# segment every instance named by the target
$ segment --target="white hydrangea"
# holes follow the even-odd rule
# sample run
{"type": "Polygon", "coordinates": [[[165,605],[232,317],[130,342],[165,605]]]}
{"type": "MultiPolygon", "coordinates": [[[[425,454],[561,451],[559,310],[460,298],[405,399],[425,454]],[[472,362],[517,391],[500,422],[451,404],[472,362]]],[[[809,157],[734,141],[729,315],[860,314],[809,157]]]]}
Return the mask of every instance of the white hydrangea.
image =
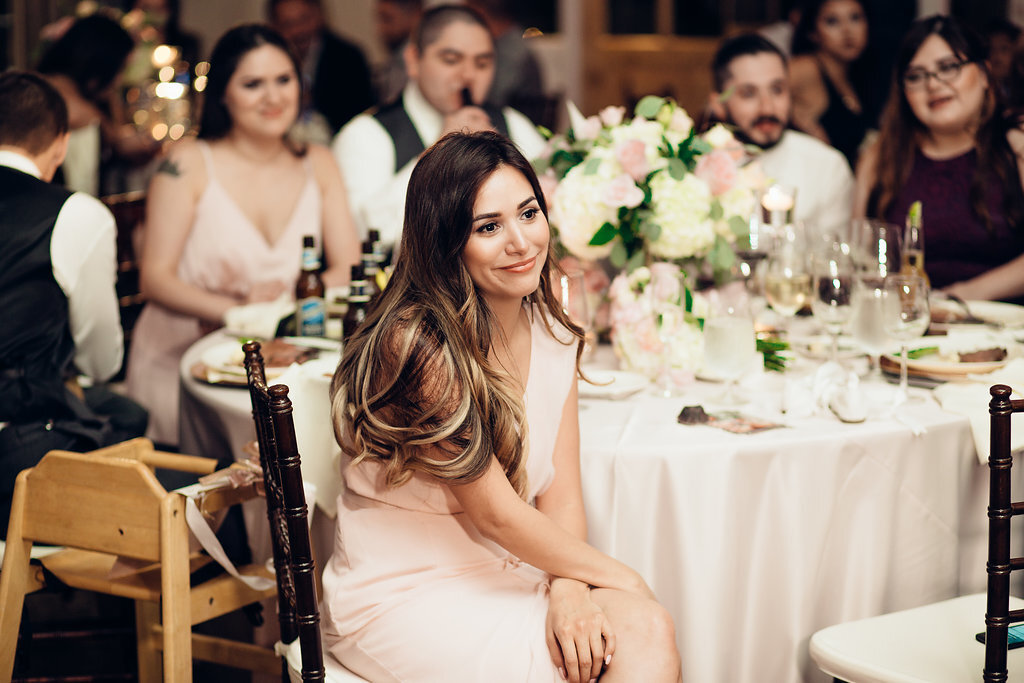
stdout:
{"type": "Polygon", "coordinates": [[[606,186],[609,180],[602,171],[588,176],[585,172],[585,164],[580,164],[570,170],[559,184],[550,212],[551,223],[559,230],[559,239],[569,252],[582,259],[594,260],[607,257],[611,252],[614,241],[602,246],[593,246],[588,243],[605,222],[615,222],[617,218],[616,209],[605,204],[603,200],[606,186]]]}
{"type": "Polygon", "coordinates": [[[715,227],[709,216],[712,200],[710,188],[704,181],[692,174],[686,174],[682,181],[672,178],[667,171],[656,175],[651,181],[653,211],[650,219],[662,228],[658,238],[649,244],[650,253],[657,257],[671,259],[684,258],[702,255],[713,245],[715,237],[715,227]]]}

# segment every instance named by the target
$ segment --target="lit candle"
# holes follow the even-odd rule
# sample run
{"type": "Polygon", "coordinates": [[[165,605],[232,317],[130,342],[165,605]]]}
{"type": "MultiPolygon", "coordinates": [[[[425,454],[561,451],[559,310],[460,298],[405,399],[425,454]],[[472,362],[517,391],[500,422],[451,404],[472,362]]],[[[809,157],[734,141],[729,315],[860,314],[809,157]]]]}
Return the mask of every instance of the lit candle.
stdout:
{"type": "Polygon", "coordinates": [[[780,185],[772,185],[768,189],[762,199],[762,204],[765,209],[771,212],[777,212],[788,211],[792,209],[794,204],[794,199],[792,195],[788,193],[780,185]]]}

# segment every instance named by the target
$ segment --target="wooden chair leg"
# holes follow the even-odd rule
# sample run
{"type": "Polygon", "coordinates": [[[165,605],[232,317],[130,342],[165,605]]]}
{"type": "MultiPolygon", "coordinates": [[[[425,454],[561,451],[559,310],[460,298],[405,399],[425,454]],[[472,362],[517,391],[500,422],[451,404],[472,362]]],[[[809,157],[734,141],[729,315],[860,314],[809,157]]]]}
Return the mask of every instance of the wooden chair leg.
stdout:
{"type": "Polygon", "coordinates": [[[184,503],[185,497],[170,492],[161,502],[161,573],[164,681],[192,683],[192,672],[188,532],[185,518],[184,503]]]}
{"type": "Polygon", "coordinates": [[[160,619],[160,608],[158,603],[138,599],[135,604],[137,654],[138,652],[138,669],[139,683],[159,683],[163,680],[162,673],[161,649],[158,645],[157,627],[160,619]]]}
{"type": "Polygon", "coordinates": [[[7,534],[5,554],[0,572],[0,681],[10,681],[12,676],[25,595],[32,588],[30,560],[31,542],[23,539],[23,531],[25,492],[25,479],[30,473],[26,470],[18,475],[12,502],[11,516],[7,534]]]}

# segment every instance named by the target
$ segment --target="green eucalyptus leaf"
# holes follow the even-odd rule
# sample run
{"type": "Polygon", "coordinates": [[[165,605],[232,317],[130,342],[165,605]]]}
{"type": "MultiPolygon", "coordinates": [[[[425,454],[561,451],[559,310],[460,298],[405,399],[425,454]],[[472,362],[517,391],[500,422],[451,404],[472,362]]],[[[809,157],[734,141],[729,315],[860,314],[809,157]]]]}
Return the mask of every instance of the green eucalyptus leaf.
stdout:
{"type": "Polygon", "coordinates": [[[663,105],[665,104],[665,99],[661,97],[651,95],[647,95],[638,102],[635,108],[635,115],[643,117],[647,119],[654,119],[663,105]]]}
{"type": "Polygon", "coordinates": [[[641,266],[645,265],[646,258],[644,252],[641,250],[636,252],[631,256],[629,258],[626,264],[627,271],[630,272],[641,266]]]}
{"type": "Polygon", "coordinates": [[[531,162],[533,168],[535,172],[538,176],[543,175],[551,166],[551,161],[546,158],[538,158],[531,162]]]}
{"type": "Polygon", "coordinates": [[[713,246],[708,255],[708,260],[715,271],[721,271],[726,270],[731,267],[735,260],[735,255],[733,250],[727,241],[719,235],[716,238],[713,246]]]}
{"type": "Polygon", "coordinates": [[[601,164],[601,160],[597,158],[593,158],[586,161],[584,168],[584,175],[593,175],[597,173],[599,169],[601,164]]]}
{"type": "Polygon", "coordinates": [[[618,229],[611,222],[605,222],[598,230],[589,242],[589,245],[594,246],[601,246],[607,244],[613,240],[619,233],[618,229]]]}
{"type": "Polygon", "coordinates": [[[740,216],[733,216],[728,219],[728,226],[732,233],[739,237],[744,237],[749,235],[749,222],[740,216]]]}
{"type": "Polygon", "coordinates": [[[621,242],[617,242],[613,246],[609,256],[609,260],[614,267],[621,269],[625,267],[627,262],[628,256],[625,247],[621,242]]]}
{"type": "Polygon", "coordinates": [[[678,181],[682,181],[687,172],[687,167],[683,160],[677,157],[669,159],[667,168],[669,173],[672,178],[678,181]]]}
{"type": "Polygon", "coordinates": [[[713,221],[717,221],[722,219],[724,215],[724,210],[721,205],[719,201],[714,200],[711,205],[709,213],[709,218],[713,221]]]}

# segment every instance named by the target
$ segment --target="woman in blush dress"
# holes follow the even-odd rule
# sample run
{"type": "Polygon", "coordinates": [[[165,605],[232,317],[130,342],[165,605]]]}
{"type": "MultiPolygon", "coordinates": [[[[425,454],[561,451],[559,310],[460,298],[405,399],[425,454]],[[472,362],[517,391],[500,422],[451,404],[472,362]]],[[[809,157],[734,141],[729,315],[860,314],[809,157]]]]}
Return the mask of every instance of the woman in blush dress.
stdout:
{"type": "Polygon", "coordinates": [[[348,343],[330,389],[336,434],[343,449],[345,490],[339,498],[336,545],[324,573],[323,630],[329,652],[352,670],[373,681],[605,681],[679,681],[680,666],[671,619],[637,573],[587,544],[580,478],[577,377],[583,334],[564,314],[549,285],[552,253],[544,199],[532,168],[510,141],[494,132],[448,134],[423,155],[410,179],[401,248],[393,277],[373,310],[348,343]]]}
{"type": "Polygon", "coordinates": [[[859,149],[869,128],[873,125],[872,105],[867,88],[867,66],[865,55],[869,40],[868,17],[863,0],[811,0],[803,6],[793,41],[793,56],[790,62],[790,76],[792,99],[792,121],[795,127],[828,143],[844,154],[852,167],[855,163],[859,149]]]}
{"type": "Polygon", "coordinates": [[[141,288],[148,302],[133,332],[126,385],[130,395],[151,410],[150,437],[159,442],[175,444],[178,440],[178,365],[183,354],[203,333],[221,326],[228,309],[242,304],[271,300],[293,287],[299,273],[303,235],[313,235],[322,245],[328,267],[322,275],[327,286],[346,283],[349,266],[359,259],[359,245],[348,208],[340,172],[326,147],[293,145],[286,135],[298,115],[301,92],[298,66],[281,36],[266,26],[253,24],[233,28],[220,39],[212,53],[198,140],[183,140],[171,148],[149,187],[141,264],[141,288]]]}
{"type": "Polygon", "coordinates": [[[888,104],[878,141],[866,150],[858,167],[854,215],[879,216],[902,226],[912,202],[922,202],[925,268],[932,285],[968,299],[1016,300],[1024,296],[1024,190],[1021,183],[1024,136],[1018,117],[1006,114],[997,88],[992,85],[985,61],[987,52],[981,39],[949,17],[937,16],[915,21],[901,45],[888,104]]]}

